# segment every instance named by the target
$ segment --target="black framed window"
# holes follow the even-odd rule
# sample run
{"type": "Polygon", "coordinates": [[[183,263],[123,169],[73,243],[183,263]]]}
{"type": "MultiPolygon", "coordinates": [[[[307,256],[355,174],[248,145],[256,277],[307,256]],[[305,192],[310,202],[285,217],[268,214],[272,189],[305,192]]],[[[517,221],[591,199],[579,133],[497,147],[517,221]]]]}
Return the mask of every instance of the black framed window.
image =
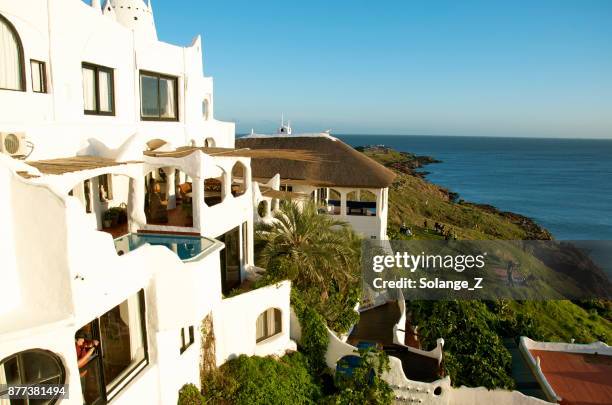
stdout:
{"type": "Polygon", "coordinates": [[[32,88],[33,92],[42,93],[47,93],[46,63],[35,60],[31,60],[31,70],[32,88]]]}
{"type": "Polygon", "coordinates": [[[0,89],[6,90],[26,91],[25,76],[25,67],[23,45],[16,29],[10,21],[0,15],[0,55],[3,55],[0,59],[0,89]]]}
{"type": "MultiPolygon", "coordinates": [[[[14,354],[0,361],[0,397],[3,397],[8,392],[4,389],[8,385],[64,384],[66,375],[64,367],[59,357],[51,352],[39,349],[33,349],[14,354]]],[[[27,398],[22,400],[15,400],[18,402],[9,401],[11,404],[16,403],[28,405],[33,404],[43,404],[47,405],[54,404],[59,400],[57,398],[48,400],[32,399],[27,398]]]]}
{"type": "Polygon", "coordinates": [[[141,290],[103,315],[81,328],[75,335],[75,340],[84,404],[89,405],[105,404],[111,399],[148,364],[148,353],[145,318],[144,291],[141,290]]]}
{"type": "Polygon", "coordinates": [[[178,121],[178,78],[161,74],[151,72],[141,71],[140,74],[141,100],[141,119],[155,121],[178,121]]]}
{"type": "Polygon", "coordinates": [[[181,328],[180,335],[181,342],[180,351],[181,354],[189,347],[195,342],[195,337],[194,326],[191,326],[187,327],[181,328]]]}
{"type": "Polygon", "coordinates": [[[260,314],[257,320],[256,325],[256,342],[259,343],[278,334],[280,334],[282,330],[282,314],[280,309],[276,308],[270,308],[260,314]]]}
{"type": "Polygon", "coordinates": [[[114,100],[114,69],[87,63],[82,63],[83,85],[84,107],[84,113],[88,115],[106,115],[110,116],[115,115],[114,100]]]}

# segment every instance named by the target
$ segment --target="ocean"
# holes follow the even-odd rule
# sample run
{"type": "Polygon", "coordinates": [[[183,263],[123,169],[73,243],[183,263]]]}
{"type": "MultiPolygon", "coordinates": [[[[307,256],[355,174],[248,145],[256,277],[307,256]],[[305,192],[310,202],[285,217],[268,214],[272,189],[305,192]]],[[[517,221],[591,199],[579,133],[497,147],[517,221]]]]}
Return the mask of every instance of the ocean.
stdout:
{"type": "Polygon", "coordinates": [[[381,144],[402,151],[431,156],[442,161],[442,163],[427,165],[423,170],[429,172],[427,180],[458,193],[462,199],[473,202],[490,204],[500,209],[515,212],[531,218],[547,229],[559,240],[612,240],[612,140],[596,140],[433,136],[344,135],[334,135],[353,146],[381,144]]]}

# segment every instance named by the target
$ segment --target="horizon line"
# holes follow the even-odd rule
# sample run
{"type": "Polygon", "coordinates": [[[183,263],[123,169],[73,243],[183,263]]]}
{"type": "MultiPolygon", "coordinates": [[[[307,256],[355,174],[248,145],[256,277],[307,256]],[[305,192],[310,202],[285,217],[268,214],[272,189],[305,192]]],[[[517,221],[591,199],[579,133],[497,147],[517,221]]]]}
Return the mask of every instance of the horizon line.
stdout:
{"type": "MultiPolygon", "coordinates": [[[[394,136],[402,137],[403,136],[407,137],[411,136],[428,137],[451,137],[474,138],[494,138],[517,139],[541,139],[586,140],[612,141],[612,136],[606,137],[582,137],[560,136],[532,136],[524,135],[526,136],[514,135],[477,135],[455,134],[392,134],[370,133],[335,133],[331,132],[330,136],[369,136],[373,137],[394,136]]],[[[236,132],[235,137],[250,135],[250,132],[240,133],[236,132]]],[[[306,133],[317,133],[317,131],[307,131],[306,133]]],[[[301,135],[297,133],[289,136],[301,135]]]]}

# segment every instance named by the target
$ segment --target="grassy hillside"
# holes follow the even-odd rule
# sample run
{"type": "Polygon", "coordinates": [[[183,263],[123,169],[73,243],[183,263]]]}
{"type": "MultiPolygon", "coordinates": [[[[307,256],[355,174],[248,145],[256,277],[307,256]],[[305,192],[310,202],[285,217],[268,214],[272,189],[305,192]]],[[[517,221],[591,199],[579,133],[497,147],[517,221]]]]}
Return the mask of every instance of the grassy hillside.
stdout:
{"type": "MultiPolygon", "coordinates": [[[[436,222],[444,225],[445,229],[459,239],[479,240],[488,239],[518,240],[533,239],[552,239],[551,234],[528,218],[512,213],[499,211],[493,207],[459,200],[457,195],[426,180],[415,170],[436,160],[390,149],[378,148],[357,148],[367,155],[395,171],[399,175],[389,190],[389,238],[394,239],[407,238],[398,232],[402,223],[411,228],[415,239],[444,239],[443,235],[433,229],[436,222]]],[[[592,305],[583,303],[579,305],[569,301],[504,301],[484,306],[480,303],[473,302],[471,311],[482,312],[487,311],[483,318],[494,320],[495,325],[504,325],[495,329],[500,337],[527,335],[534,339],[569,342],[574,338],[576,342],[587,343],[599,340],[612,344],[612,324],[610,320],[610,301],[602,301],[592,305]]],[[[418,306],[430,306],[415,313],[444,313],[435,309],[436,302],[422,303],[418,306]]],[[[426,318],[420,319],[416,316],[413,323],[421,325],[421,330],[428,326],[426,318]]],[[[435,337],[431,335],[430,344],[434,343],[435,337]]]]}

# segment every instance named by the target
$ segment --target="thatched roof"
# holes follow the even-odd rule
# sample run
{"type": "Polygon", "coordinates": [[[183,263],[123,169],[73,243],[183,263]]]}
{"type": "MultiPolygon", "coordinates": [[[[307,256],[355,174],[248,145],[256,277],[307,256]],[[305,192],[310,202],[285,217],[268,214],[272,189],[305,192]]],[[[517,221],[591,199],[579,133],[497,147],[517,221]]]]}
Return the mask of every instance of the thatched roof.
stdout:
{"type": "Polygon", "coordinates": [[[261,158],[280,157],[297,161],[312,162],[319,162],[318,157],[306,150],[287,150],[283,151],[262,149],[252,150],[248,148],[239,148],[201,147],[180,147],[172,151],[145,151],[144,154],[151,157],[165,157],[180,158],[188,156],[199,150],[210,156],[220,157],[224,156],[233,157],[242,157],[261,158]]]}
{"type": "MultiPolygon", "coordinates": [[[[30,166],[34,167],[44,174],[55,175],[61,175],[67,173],[75,172],[122,165],[130,163],[143,163],[134,161],[126,162],[118,162],[111,159],[94,156],[78,156],[74,157],[35,161],[31,161],[25,162],[30,166]]],[[[25,178],[24,174],[19,173],[25,178]]]]}
{"type": "Polygon", "coordinates": [[[383,188],[390,186],[395,177],[395,173],[341,141],[330,136],[271,136],[269,137],[248,137],[236,139],[236,147],[253,149],[276,150],[277,154],[270,157],[254,157],[251,162],[253,177],[268,179],[279,173],[284,183],[288,183],[288,179],[294,180],[292,184],[305,184],[324,187],[334,187],[383,188]],[[292,150],[306,151],[316,157],[316,161],[300,161],[282,157],[282,153],[292,150]]]}

